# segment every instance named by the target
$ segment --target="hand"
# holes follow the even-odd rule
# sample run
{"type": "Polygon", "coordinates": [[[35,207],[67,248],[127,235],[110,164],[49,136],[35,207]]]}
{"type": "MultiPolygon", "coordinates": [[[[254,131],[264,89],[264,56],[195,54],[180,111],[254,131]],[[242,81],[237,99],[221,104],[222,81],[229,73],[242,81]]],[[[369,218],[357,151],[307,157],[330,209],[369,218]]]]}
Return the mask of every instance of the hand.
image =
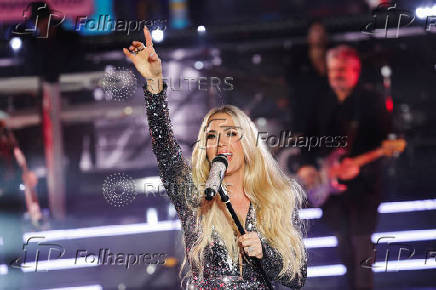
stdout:
{"type": "Polygon", "coordinates": [[[161,61],[153,47],[152,38],[150,33],[146,26],[144,28],[144,33],[146,42],[145,46],[142,42],[133,41],[129,49],[123,48],[124,54],[132,61],[136,68],[147,81],[147,89],[154,94],[159,93],[163,89],[162,74],[162,68],[161,61]]]}
{"type": "Polygon", "coordinates": [[[352,179],[358,175],[360,171],[358,166],[355,164],[351,158],[345,158],[340,164],[336,165],[334,170],[336,171],[337,175],[337,177],[343,180],[348,180],[352,179]]]}
{"type": "Polygon", "coordinates": [[[298,170],[297,174],[303,185],[307,190],[311,189],[318,185],[320,182],[320,175],[318,171],[315,167],[311,166],[303,166],[298,170]]]}
{"type": "Polygon", "coordinates": [[[243,235],[238,238],[238,241],[243,248],[244,248],[244,252],[248,254],[248,256],[257,257],[255,258],[261,259],[263,256],[262,245],[257,233],[255,232],[247,232],[247,233],[243,235]]]}

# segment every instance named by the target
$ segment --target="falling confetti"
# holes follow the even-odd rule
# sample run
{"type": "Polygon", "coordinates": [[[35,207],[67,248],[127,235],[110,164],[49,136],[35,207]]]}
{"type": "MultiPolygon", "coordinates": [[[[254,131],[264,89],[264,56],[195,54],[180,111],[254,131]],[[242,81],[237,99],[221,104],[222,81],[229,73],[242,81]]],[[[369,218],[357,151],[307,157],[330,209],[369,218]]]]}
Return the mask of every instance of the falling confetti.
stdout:
{"type": "Polygon", "coordinates": [[[126,205],[132,202],[136,198],[135,183],[131,177],[121,172],[120,172],[109,175],[105,179],[103,185],[102,191],[105,198],[107,202],[113,206],[117,207],[121,207],[126,205]]]}
{"type": "Polygon", "coordinates": [[[100,85],[108,99],[121,102],[126,101],[135,93],[137,85],[137,80],[135,74],[130,70],[125,68],[119,67],[115,68],[111,66],[107,66],[106,71],[101,81],[100,85]]]}

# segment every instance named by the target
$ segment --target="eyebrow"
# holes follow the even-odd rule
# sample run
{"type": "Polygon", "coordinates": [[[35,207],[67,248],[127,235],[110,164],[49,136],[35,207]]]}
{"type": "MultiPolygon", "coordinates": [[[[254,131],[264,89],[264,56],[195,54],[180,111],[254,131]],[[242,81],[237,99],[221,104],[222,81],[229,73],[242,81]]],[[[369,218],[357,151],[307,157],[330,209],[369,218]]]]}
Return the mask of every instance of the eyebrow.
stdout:
{"type": "MultiPolygon", "coordinates": [[[[237,126],[219,126],[225,128],[225,130],[232,129],[240,129],[243,127],[237,126]]],[[[214,129],[206,131],[206,133],[216,133],[216,130],[212,130],[214,129]]]]}

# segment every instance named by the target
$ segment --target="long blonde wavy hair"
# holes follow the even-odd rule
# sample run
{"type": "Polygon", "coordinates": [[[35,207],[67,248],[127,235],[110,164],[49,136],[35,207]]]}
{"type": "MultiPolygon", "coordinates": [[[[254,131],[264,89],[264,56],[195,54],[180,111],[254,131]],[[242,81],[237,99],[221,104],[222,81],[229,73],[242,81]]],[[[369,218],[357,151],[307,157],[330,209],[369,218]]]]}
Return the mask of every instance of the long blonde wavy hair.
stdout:
{"type": "MultiPolygon", "coordinates": [[[[242,132],[241,139],[245,164],[243,186],[245,192],[256,210],[257,229],[268,241],[272,246],[278,250],[283,258],[283,267],[278,276],[288,273],[293,279],[296,274],[301,274],[300,270],[306,258],[306,250],[303,243],[303,225],[298,216],[298,212],[305,198],[305,194],[297,182],[285,175],[263,141],[258,139],[258,131],[255,125],[245,113],[233,105],[225,105],[210,110],[205,116],[199,131],[197,142],[194,147],[192,155],[192,175],[195,186],[199,189],[206,183],[210,169],[210,164],[207,159],[205,147],[206,141],[206,129],[212,116],[217,113],[226,113],[231,116],[235,125],[240,127],[242,132]]],[[[182,280],[192,275],[193,269],[197,269],[200,277],[203,277],[204,249],[213,239],[211,234],[213,227],[220,236],[234,261],[238,261],[239,248],[237,242],[237,229],[228,211],[218,197],[204,203],[203,190],[198,190],[199,198],[203,200],[200,207],[197,211],[197,227],[202,232],[185,257],[179,274],[180,276],[188,260],[191,268],[182,280]]]]}

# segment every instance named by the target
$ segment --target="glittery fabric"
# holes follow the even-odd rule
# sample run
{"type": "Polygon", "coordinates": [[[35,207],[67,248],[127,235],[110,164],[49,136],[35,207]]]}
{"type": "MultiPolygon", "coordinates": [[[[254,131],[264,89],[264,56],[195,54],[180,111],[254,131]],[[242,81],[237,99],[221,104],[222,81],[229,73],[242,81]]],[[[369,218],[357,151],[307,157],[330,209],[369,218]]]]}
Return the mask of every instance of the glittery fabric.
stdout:
{"type": "MultiPolygon", "coordinates": [[[[197,189],[193,186],[192,173],[188,164],[182,155],[181,149],[175,138],[170,120],[166,94],[167,86],[164,82],[164,89],[158,94],[151,94],[144,85],[145,104],[152,141],[152,149],[157,158],[161,178],[169,197],[175,208],[182,225],[187,253],[202,230],[196,227],[196,213],[200,204],[197,189]]],[[[263,278],[252,262],[246,259],[242,259],[242,278],[238,263],[232,260],[219,234],[213,228],[212,233],[213,242],[205,248],[204,257],[204,278],[200,281],[197,269],[192,269],[193,274],[188,280],[186,289],[268,289],[263,278]]],[[[245,223],[245,230],[258,232],[262,244],[263,256],[261,260],[261,265],[272,285],[279,283],[293,289],[301,289],[305,283],[307,272],[307,260],[301,271],[302,275],[292,278],[286,274],[278,280],[278,274],[282,267],[282,258],[279,252],[269,244],[268,240],[256,229],[256,210],[251,202],[245,223]]]]}

